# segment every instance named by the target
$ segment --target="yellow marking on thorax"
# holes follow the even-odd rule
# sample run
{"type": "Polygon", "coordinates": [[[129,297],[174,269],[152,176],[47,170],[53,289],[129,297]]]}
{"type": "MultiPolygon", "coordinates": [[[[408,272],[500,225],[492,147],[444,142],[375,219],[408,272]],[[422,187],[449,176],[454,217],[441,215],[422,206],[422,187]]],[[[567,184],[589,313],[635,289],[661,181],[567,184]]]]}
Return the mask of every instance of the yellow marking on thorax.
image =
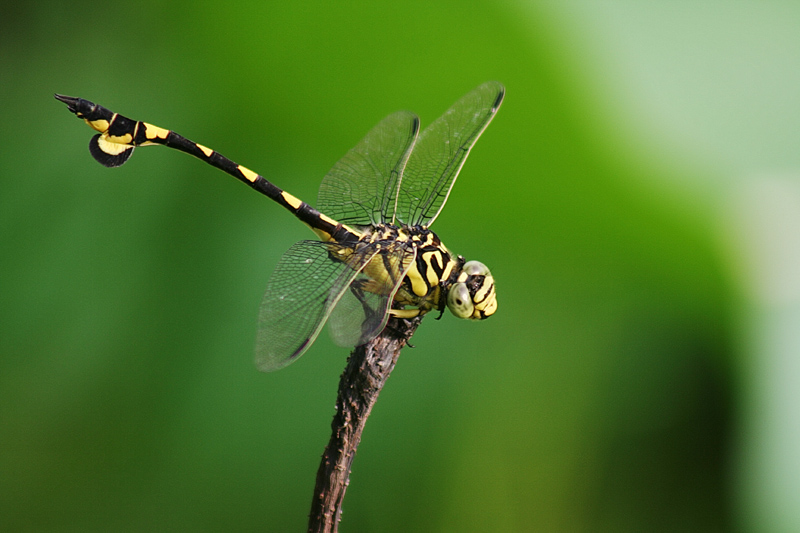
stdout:
{"type": "Polygon", "coordinates": [[[206,157],[211,157],[212,153],[213,155],[213,150],[200,144],[196,144],[197,147],[204,153],[206,157]]]}
{"type": "Polygon", "coordinates": [[[431,287],[437,286],[440,280],[437,277],[435,270],[432,266],[434,260],[438,263],[440,268],[442,267],[441,262],[441,254],[437,251],[434,251],[423,254],[422,259],[430,266],[427,270],[427,277],[428,285],[431,287]]]}
{"type": "Polygon", "coordinates": [[[442,276],[442,279],[445,280],[449,279],[453,269],[454,268],[456,263],[448,258],[447,263],[445,266],[442,276]]]}
{"type": "Polygon", "coordinates": [[[370,278],[375,281],[378,286],[386,287],[390,287],[393,285],[393,281],[400,275],[396,264],[390,265],[391,273],[386,269],[381,254],[377,253],[364,268],[364,273],[370,278]]]}
{"type": "Polygon", "coordinates": [[[145,128],[145,135],[147,139],[155,139],[157,138],[162,139],[166,139],[170,131],[148,123],[142,123],[145,128]]]}
{"type": "Polygon", "coordinates": [[[241,173],[247,180],[251,182],[255,182],[258,177],[258,174],[247,168],[239,164],[238,169],[241,173]]]}
{"type": "Polygon", "coordinates": [[[415,262],[409,269],[406,275],[409,280],[410,279],[412,292],[419,297],[423,297],[427,295],[429,288],[429,286],[422,277],[415,262]]]}

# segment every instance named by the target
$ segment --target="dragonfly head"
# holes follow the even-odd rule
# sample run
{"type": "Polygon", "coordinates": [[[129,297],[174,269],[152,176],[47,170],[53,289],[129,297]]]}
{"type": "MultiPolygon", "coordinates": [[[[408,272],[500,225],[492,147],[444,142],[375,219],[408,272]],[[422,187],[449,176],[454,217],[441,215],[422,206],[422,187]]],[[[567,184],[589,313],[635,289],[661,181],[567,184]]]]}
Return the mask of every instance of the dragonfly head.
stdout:
{"type": "Polygon", "coordinates": [[[447,297],[447,306],[456,317],[474,320],[486,319],[496,311],[497,305],[494,282],[491,272],[484,264],[477,261],[470,261],[465,263],[456,280],[449,289],[447,297]]]}

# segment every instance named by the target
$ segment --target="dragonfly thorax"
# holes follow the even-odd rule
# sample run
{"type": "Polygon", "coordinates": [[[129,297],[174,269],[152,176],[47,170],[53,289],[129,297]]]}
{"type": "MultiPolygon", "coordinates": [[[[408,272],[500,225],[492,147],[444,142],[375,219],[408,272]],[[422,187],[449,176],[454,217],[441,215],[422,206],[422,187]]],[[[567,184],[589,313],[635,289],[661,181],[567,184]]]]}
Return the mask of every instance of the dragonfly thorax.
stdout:
{"type": "Polygon", "coordinates": [[[493,278],[487,267],[476,261],[465,262],[463,257],[452,254],[433,231],[424,226],[399,226],[380,224],[373,227],[362,236],[358,247],[376,247],[380,250],[364,269],[366,276],[379,281],[397,280],[404,273],[393,299],[393,306],[398,316],[414,316],[434,310],[443,311],[446,305],[457,318],[483,319],[493,314],[496,308],[496,301],[493,278]]]}

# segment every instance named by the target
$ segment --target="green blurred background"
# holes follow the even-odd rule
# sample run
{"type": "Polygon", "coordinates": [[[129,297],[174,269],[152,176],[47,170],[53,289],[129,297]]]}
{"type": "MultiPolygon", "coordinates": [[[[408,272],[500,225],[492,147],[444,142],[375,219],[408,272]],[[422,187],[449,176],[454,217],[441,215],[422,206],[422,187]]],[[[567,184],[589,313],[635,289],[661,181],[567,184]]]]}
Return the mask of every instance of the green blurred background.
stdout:
{"type": "Polygon", "coordinates": [[[498,283],[499,312],[485,323],[427,319],[403,354],[366,427],[344,504],[344,531],[800,531],[799,347],[800,315],[800,5],[774,2],[438,2],[405,0],[385,3],[141,2],[3,2],[0,20],[0,143],[0,529],[7,531],[303,531],[317,466],[328,437],[338,379],[348,354],[323,335],[301,360],[276,374],[257,373],[251,358],[258,307],[267,278],[285,249],[311,234],[283,210],[225,175],[180,153],[145,147],[123,169],[103,169],[87,153],[90,131],[51,97],[54,92],[88,98],[125,115],[178,131],[231,157],[313,204],[320,179],[377,121],[396,109],[411,108],[428,124],[474,86],[494,78],[508,87],[503,107],[472,153],[435,229],[453,251],[489,264],[498,283]]]}

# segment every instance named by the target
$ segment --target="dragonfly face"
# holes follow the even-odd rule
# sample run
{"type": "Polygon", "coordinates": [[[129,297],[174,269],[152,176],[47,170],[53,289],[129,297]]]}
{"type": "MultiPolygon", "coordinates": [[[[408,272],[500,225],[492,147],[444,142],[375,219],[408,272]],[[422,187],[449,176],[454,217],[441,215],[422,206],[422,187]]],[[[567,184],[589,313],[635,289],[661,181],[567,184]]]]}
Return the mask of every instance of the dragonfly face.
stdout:
{"type": "Polygon", "coordinates": [[[124,164],[137,146],[160,144],[186,152],[230,174],[283,206],[312,229],[320,240],[298,242],[284,254],[269,281],[261,306],[255,361],[261,370],[272,371],[290,364],[309,348],[327,321],[335,341],[348,347],[372,340],[384,327],[390,315],[408,319],[448,307],[456,317],[474,320],[486,319],[497,310],[494,280],[485,264],[452,254],[429,228],[439,215],[470,150],[495,115],[505,94],[502,84],[488,81],[466,95],[420,134],[418,117],[406,110],[389,115],[375,127],[327,173],[320,187],[317,210],[281,189],[258,174],[205,147],[175,133],[144,122],[132,120],[86,100],[56,95],[69,109],[99,133],[90,140],[90,151],[97,161],[110,168],[124,164]]]}
{"type": "Polygon", "coordinates": [[[454,284],[450,287],[447,297],[447,306],[456,317],[476,320],[484,319],[494,314],[497,308],[494,280],[488,268],[483,263],[476,261],[470,261],[465,263],[454,284]]]}

